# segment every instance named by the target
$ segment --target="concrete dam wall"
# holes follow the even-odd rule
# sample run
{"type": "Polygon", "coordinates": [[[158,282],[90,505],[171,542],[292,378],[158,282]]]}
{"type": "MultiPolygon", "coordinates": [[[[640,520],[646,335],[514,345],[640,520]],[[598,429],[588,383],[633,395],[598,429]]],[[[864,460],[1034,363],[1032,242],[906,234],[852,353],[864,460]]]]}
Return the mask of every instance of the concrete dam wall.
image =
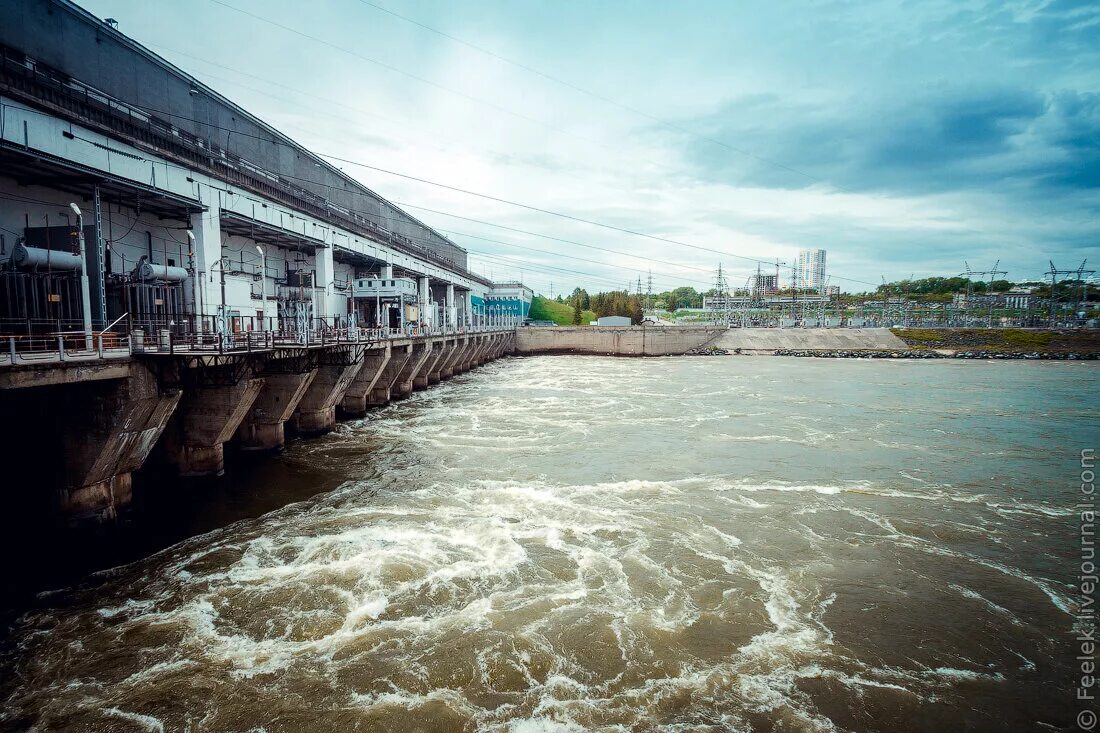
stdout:
{"type": "Polygon", "coordinates": [[[779,349],[828,350],[874,349],[879,350],[908,349],[906,343],[887,329],[771,329],[763,328],[727,329],[715,327],[645,326],[623,327],[580,327],[522,328],[517,330],[516,353],[565,353],[632,356],[649,355],[653,356],[683,354],[699,347],[710,346],[729,350],[740,349],[744,351],[771,351],[779,349]]]}
{"type": "Polygon", "coordinates": [[[576,326],[578,327],[522,328],[516,330],[516,353],[559,353],[634,356],[656,356],[682,354],[706,344],[721,335],[725,330],[717,327],[638,326],[630,327],[608,327],[576,326]]]}

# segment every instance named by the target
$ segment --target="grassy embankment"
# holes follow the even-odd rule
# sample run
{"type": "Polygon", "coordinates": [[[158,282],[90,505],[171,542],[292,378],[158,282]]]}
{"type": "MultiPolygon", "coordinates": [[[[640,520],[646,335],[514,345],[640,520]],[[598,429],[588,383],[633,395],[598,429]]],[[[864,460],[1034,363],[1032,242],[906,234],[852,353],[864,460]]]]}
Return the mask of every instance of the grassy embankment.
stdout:
{"type": "Polygon", "coordinates": [[[1094,330],[1074,331],[1013,329],[896,329],[891,330],[913,349],[949,349],[955,351],[987,351],[1017,353],[1040,352],[1100,352],[1100,333],[1094,330]]]}
{"type": "MultiPolygon", "coordinates": [[[[531,304],[529,317],[534,320],[543,320],[552,321],[559,325],[572,325],[573,309],[569,303],[560,303],[536,295],[531,304]]],[[[594,312],[586,309],[582,314],[582,325],[587,325],[592,321],[597,320],[594,312]]]]}

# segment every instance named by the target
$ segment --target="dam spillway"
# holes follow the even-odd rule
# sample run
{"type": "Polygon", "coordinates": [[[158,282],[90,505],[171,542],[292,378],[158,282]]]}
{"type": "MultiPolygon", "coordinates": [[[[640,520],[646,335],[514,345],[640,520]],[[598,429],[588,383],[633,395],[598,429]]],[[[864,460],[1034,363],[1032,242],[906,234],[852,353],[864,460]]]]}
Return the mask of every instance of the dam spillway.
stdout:
{"type": "Polygon", "coordinates": [[[408,337],[367,330],[332,334],[307,344],[269,334],[245,347],[226,350],[216,343],[204,348],[192,341],[178,346],[172,339],[123,359],[51,360],[35,365],[24,364],[0,370],[0,408],[13,418],[0,429],[13,483],[36,495],[27,504],[47,507],[68,520],[111,519],[131,500],[131,478],[156,450],[180,477],[215,477],[225,472],[225,444],[235,440],[245,451],[282,449],[287,432],[309,436],[332,431],[338,417],[362,417],[368,410],[494,360],[514,349],[514,330],[488,330],[408,337]]]}

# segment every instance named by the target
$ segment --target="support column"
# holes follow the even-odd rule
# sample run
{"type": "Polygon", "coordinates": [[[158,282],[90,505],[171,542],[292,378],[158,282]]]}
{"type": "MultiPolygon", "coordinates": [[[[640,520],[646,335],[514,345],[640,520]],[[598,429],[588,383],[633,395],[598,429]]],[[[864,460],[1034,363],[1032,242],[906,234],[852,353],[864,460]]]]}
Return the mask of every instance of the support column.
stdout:
{"type": "Polygon", "coordinates": [[[451,378],[456,372],[460,371],[458,368],[468,347],[468,340],[464,338],[456,338],[450,358],[444,363],[440,370],[440,377],[442,381],[451,378]]]}
{"type": "Polygon", "coordinates": [[[433,339],[425,339],[413,344],[413,352],[404,370],[398,378],[395,391],[397,395],[407,395],[413,391],[416,379],[423,369],[426,361],[433,356],[433,339]]]}
{"type": "Polygon", "coordinates": [[[224,443],[232,437],[248,413],[264,385],[264,378],[243,378],[235,384],[227,386],[194,386],[187,388],[174,417],[165,434],[165,447],[169,461],[174,465],[181,476],[221,476],[224,472],[224,443]]]}
{"type": "Polygon", "coordinates": [[[446,284],[445,307],[445,315],[447,332],[454,332],[457,328],[456,310],[454,285],[451,283],[446,284]]]}
{"type": "Polygon", "coordinates": [[[389,402],[391,397],[391,392],[404,369],[411,359],[413,354],[413,345],[409,343],[391,345],[391,356],[367,397],[367,406],[376,406],[383,405],[389,402]]]}
{"type": "Polygon", "coordinates": [[[429,313],[430,295],[429,277],[420,277],[418,280],[418,307],[421,323],[427,323],[429,327],[433,326],[434,318],[434,314],[429,313]]]}
{"type": "Polygon", "coordinates": [[[315,263],[316,280],[315,285],[320,292],[315,299],[315,316],[322,319],[326,319],[335,314],[330,301],[333,288],[334,274],[333,247],[325,246],[317,248],[314,259],[315,263]]]}
{"type": "MultiPolygon", "coordinates": [[[[195,274],[187,280],[195,315],[208,317],[216,315],[221,304],[220,297],[220,288],[211,286],[209,281],[211,273],[217,270],[217,263],[222,255],[220,220],[220,191],[206,187],[201,187],[200,192],[207,210],[192,214],[190,220],[191,230],[195,239],[193,245],[195,274]]],[[[202,319],[197,319],[200,325],[202,319]]]]}
{"type": "Polygon", "coordinates": [[[446,364],[453,358],[456,345],[455,339],[443,339],[441,353],[439,358],[428,372],[428,385],[437,384],[442,380],[442,372],[446,364]]]}
{"type": "Polygon", "coordinates": [[[420,390],[425,389],[431,384],[430,377],[438,362],[444,353],[445,343],[445,339],[440,338],[433,340],[429,356],[419,374],[414,377],[413,386],[414,390],[420,390]]]}
{"type": "Polygon", "coordinates": [[[468,339],[464,337],[456,337],[454,348],[451,357],[443,366],[440,372],[441,380],[445,380],[450,378],[460,372],[460,366],[464,359],[464,355],[468,348],[468,339]]]}
{"type": "Polygon", "coordinates": [[[59,497],[59,510],[71,520],[115,518],[117,510],[131,501],[131,474],[142,466],[167,425],[182,396],[181,391],[162,392],[154,375],[142,365],[134,363],[129,378],[73,386],[67,389],[69,396],[63,403],[60,431],[61,460],[64,478],[59,497]]]}
{"type": "Polygon", "coordinates": [[[289,422],[292,430],[300,434],[313,435],[321,434],[332,430],[336,422],[336,405],[342,398],[364,364],[362,358],[349,365],[323,364],[317,368],[317,373],[298,405],[289,422]]]}
{"type": "Polygon", "coordinates": [[[481,339],[479,335],[470,335],[468,348],[464,356],[463,368],[462,371],[468,371],[476,366],[477,355],[480,349],[481,339]]]}
{"type": "Polygon", "coordinates": [[[236,437],[242,450],[278,450],[285,446],[285,424],[290,418],[316,376],[317,370],[312,369],[301,373],[264,373],[264,385],[248,413],[236,432],[236,437]]]}
{"type": "Polygon", "coordinates": [[[485,352],[484,361],[490,362],[496,359],[496,350],[499,344],[500,339],[500,335],[496,333],[492,333],[489,337],[485,352]]]}
{"type": "Polygon", "coordinates": [[[350,417],[361,417],[366,414],[369,395],[382,375],[385,368],[391,359],[391,348],[389,343],[380,348],[370,349],[366,351],[363,365],[355,379],[351,382],[340,403],[340,411],[350,417]]]}
{"type": "Polygon", "coordinates": [[[469,363],[469,368],[475,368],[482,363],[487,341],[487,337],[483,334],[479,334],[474,337],[475,339],[469,363]]]}

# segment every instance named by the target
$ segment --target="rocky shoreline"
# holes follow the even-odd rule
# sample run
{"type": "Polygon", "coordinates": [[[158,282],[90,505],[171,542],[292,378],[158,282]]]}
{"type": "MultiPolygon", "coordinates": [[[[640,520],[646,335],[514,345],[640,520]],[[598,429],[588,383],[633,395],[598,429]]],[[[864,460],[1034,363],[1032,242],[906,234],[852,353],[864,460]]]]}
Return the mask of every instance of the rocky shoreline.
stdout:
{"type": "Polygon", "coordinates": [[[784,356],[825,358],[890,359],[986,359],[1009,360],[1095,360],[1100,359],[1100,352],[1016,352],[971,350],[946,353],[937,351],[913,350],[876,351],[852,350],[796,350],[783,349],[775,351],[773,355],[784,356]]]}

